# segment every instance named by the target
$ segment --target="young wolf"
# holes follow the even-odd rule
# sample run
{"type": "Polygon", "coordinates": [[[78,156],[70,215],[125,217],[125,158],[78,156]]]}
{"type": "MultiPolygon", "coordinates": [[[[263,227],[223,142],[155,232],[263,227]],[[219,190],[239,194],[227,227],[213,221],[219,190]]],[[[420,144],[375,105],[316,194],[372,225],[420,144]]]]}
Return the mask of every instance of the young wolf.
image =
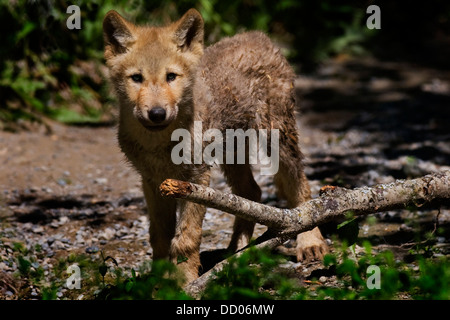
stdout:
{"type": "MultiPolygon", "coordinates": [[[[274,178],[279,195],[287,200],[289,206],[293,207],[310,198],[309,186],[303,171],[302,155],[298,146],[298,136],[294,112],[295,105],[293,91],[294,73],[280,52],[263,33],[257,32],[244,33],[221,41],[203,51],[204,24],[201,15],[192,8],[180,20],[164,27],[137,26],[126,20],[114,11],[108,12],[103,23],[105,47],[105,57],[120,104],[118,135],[120,147],[141,176],[150,219],[150,238],[154,259],[168,258],[174,261],[180,260],[187,281],[191,281],[198,277],[200,263],[199,250],[202,233],[202,222],[206,210],[204,206],[181,200],[163,198],[159,193],[159,186],[167,177],[205,185],[209,185],[209,167],[204,164],[174,164],[171,158],[171,151],[178,142],[171,139],[172,132],[176,129],[183,128],[194,134],[194,121],[202,121],[203,129],[216,128],[223,132],[227,129],[279,129],[279,169],[274,178]]],[[[254,201],[260,201],[261,191],[253,177],[250,164],[222,164],[221,167],[233,193],[254,201]]],[[[299,235],[297,253],[299,260],[321,258],[328,248],[317,228],[299,235]]],[[[229,249],[236,250],[246,245],[253,234],[254,223],[236,217],[229,249]]]]}

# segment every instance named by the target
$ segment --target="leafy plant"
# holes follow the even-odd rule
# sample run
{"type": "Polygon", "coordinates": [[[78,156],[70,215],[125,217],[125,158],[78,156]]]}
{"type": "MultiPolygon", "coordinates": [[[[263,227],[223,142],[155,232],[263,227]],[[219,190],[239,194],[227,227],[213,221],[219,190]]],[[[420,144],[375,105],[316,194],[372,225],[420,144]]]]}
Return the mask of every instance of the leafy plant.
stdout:
{"type": "Polygon", "coordinates": [[[182,279],[175,265],[168,261],[162,260],[157,260],[143,265],[138,275],[134,269],[131,269],[131,277],[124,277],[122,270],[118,269],[116,273],[117,279],[115,285],[110,285],[106,286],[97,294],[96,298],[102,300],[118,299],[123,300],[158,300],[191,299],[181,288],[182,279]]]}
{"type": "Polygon", "coordinates": [[[205,22],[206,43],[210,44],[241,31],[259,29],[269,33],[281,42],[292,45],[283,45],[284,51],[291,58],[301,58],[303,65],[313,64],[330,55],[347,51],[360,52],[355,49],[369,37],[362,22],[364,15],[361,7],[345,5],[332,5],[330,1],[320,2],[282,0],[277,2],[234,0],[230,1],[204,0],[199,1],[187,0],[180,2],[169,1],[117,0],[83,0],[77,1],[81,14],[81,29],[68,30],[66,22],[70,15],[66,11],[68,3],[64,1],[34,1],[22,0],[12,1],[0,0],[0,19],[9,29],[0,35],[3,44],[0,50],[0,95],[4,98],[0,114],[0,126],[12,129],[18,120],[41,121],[47,117],[67,123],[108,121],[113,119],[111,107],[114,100],[106,83],[103,62],[102,20],[108,10],[114,9],[136,23],[165,24],[178,18],[192,6],[200,10],[205,22]]]}
{"type": "Polygon", "coordinates": [[[228,262],[221,271],[216,274],[216,279],[209,284],[204,292],[202,299],[219,299],[223,300],[232,299],[272,299],[277,297],[281,298],[289,295],[295,286],[293,281],[287,277],[281,272],[274,272],[278,267],[280,263],[284,261],[283,257],[271,253],[267,249],[260,250],[251,248],[237,257],[234,256],[229,258],[228,262]]]}

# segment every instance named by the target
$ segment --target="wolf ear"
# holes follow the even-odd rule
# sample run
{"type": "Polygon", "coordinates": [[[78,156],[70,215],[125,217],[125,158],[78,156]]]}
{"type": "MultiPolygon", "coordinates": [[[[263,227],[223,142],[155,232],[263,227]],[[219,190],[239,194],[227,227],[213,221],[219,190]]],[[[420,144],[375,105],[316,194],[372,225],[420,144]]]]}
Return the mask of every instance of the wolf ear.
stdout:
{"type": "Polygon", "coordinates": [[[174,40],[178,47],[185,49],[192,49],[192,46],[198,44],[202,46],[203,45],[204,31],[204,23],[203,19],[201,15],[198,11],[194,9],[189,9],[183,16],[180,20],[176,22],[176,29],[174,35],[174,40]]]}
{"type": "Polygon", "coordinates": [[[134,43],[135,39],[132,33],[131,29],[133,25],[124,19],[120,14],[113,10],[110,10],[106,15],[103,22],[103,31],[105,47],[105,57],[107,58],[111,55],[115,55],[120,54],[126,52],[129,47],[134,43]]]}

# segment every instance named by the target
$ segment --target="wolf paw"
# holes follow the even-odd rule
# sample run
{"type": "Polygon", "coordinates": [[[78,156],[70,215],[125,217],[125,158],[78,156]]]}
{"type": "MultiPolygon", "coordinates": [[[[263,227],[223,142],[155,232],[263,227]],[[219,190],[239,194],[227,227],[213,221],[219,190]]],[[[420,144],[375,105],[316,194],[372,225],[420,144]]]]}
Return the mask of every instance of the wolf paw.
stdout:
{"type": "Polygon", "coordinates": [[[297,261],[302,261],[306,262],[316,260],[322,260],[325,254],[328,253],[328,246],[321,234],[320,230],[316,226],[313,230],[301,233],[297,237],[297,245],[296,249],[297,261]]]}

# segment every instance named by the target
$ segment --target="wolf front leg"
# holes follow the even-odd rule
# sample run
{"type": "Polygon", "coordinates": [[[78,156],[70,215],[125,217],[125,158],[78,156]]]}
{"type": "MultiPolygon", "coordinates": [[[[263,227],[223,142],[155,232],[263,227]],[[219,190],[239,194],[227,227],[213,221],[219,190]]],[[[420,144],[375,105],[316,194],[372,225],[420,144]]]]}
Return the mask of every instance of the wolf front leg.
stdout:
{"type": "Polygon", "coordinates": [[[172,241],[170,251],[170,257],[173,262],[177,264],[184,274],[186,284],[198,278],[200,263],[200,247],[202,235],[202,223],[206,210],[205,206],[181,200],[179,200],[180,212],[179,219],[177,223],[175,235],[172,241]]]}
{"type": "Polygon", "coordinates": [[[175,234],[176,220],[176,200],[174,199],[163,198],[159,193],[158,189],[151,184],[144,181],[143,184],[143,188],[148,210],[150,222],[150,227],[149,231],[150,235],[150,241],[153,251],[153,259],[169,259],[171,242],[175,234]]]}

